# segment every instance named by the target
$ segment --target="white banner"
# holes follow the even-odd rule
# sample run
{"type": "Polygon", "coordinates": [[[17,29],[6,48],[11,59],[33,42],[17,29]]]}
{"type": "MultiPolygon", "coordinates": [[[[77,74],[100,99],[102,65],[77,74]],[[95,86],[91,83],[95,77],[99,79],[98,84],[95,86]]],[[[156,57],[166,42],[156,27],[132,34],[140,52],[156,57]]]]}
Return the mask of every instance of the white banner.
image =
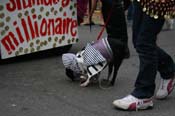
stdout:
{"type": "Polygon", "coordinates": [[[0,36],[1,58],[3,59],[20,55],[27,54],[39,51],[53,48],[76,43],[78,40],[78,34],[77,13],[76,9],[77,5],[74,0],[1,0],[0,5],[0,36]]]}

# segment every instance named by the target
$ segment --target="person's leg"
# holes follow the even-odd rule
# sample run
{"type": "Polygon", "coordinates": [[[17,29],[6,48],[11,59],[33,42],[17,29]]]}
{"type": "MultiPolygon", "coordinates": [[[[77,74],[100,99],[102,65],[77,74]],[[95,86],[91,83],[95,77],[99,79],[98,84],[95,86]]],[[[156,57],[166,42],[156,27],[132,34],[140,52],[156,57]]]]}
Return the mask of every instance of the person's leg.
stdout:
{"type": "Polygon", "coordinates": [[[135,11],[134,9],[133,16],[133,21],[132,30],[133,28],[132,34],[132,38],[134,49],[136,46],[137,36],[140,30],[141,25],[142,21],[143,14],[141,9],[142,9],[140,5],[138,5],[139,3],[135,1],[134,0],[133,4],[135,11]]]}
{"type": "Polygon", "coordinates": [[[101,0],[102,4],[102,13],[104,22],[106,22],[108,17],[109,17],[110,12],[112,7],[112,2],[110,2],[106,0],[101,0]]]}
{"type": "Polygon", "coordinates": [[[83,21],[85,14],[87,10],[88,0],[77,0],[77,17],[78,25],[80,25],[83,21]]]}
{"type": "Polygon", "coordinates": [[[107,36],[108,34],[108,39],[109,41],[113,39],[117,41],[119,41],[123,44],[124,48],[124,50],[122,51],[125,56],[123,57],[128,58],[129,58],[130,54],[129,53],[128,42],[128,38],[126,22],[125,17],[123,5],[121,0],[113,0],[111,5],[109,1],[108,4],[106,0],[102,0],[103,5],[102,8],[103,15],[105,23],[106,22],[108,18],[108,21],[106,26],[107,36]]]}
{"type": "MultiPolygon", "coordinates": [[[[113,9],[109,11],[111,12],[107,14],[107,12],[105,16],[106,20],[109,15],[110,14],[111,14],[110,17],[109,21],[106,27],[107,29],[107,33],[109,38],[112,37],[110,38],[115,38],[126,44],[127,44],[128,38],[127,33],[127,29],[125,17],[122,1],[120,0],[113,0],[111,8],[113,9]]],[[[105,5],[104,3],[103,5],[105,5]]]]}
{"type": "Polygon", "coordinates": [[[140,64],[139,71],[135,84],[135,88],[133,92],[132,91],[132,95],[138,98],[148,98],[153,96],[154,95],[155,85],[155,79],[158,67],[158,54],[157,47],[156,43],[157,35],[161,30],[163,26],[164,22],[164,19],[160,19],[156,20],[143,13],[142,22],[142,26],[141,24],[140,30],[137,36],[136,43],[135,41],[135,46],[136,50],[139,55],[140,64]]]}
{"type": "Polygon", "coordinates": [[[158,62],[159,60],[158,65],[158,70],[160,74],[163,79],[169,79],[174,75],[175,71],[175,65],[173,60],[170,55],[169,55],[162,49],[158,47],[157,46],[158,56],[158,62]]]}
{"type": "Polygon", "coordinates": [[[118,99],[113,101],[113,105],[117,108],[127,110],[147,109],[151,107],[152,109],[153,105],[153,102],[152,97],[154,93],[155,87],[155,81],[156,73],[158,69],[158,61],[159,51],[158,51],[156,43],[157,35],[160,31],[162,28],[164,21],[164,19],[160,19],[156,20],[148,16],[144,13],[143,14],[142,9],[139,4],[136,0],[135,0],[134,5],[134,13],[133,36],[133,40],[134,46],[139,55],[140,64],[139,71],[137,79],[135,83],[135,88],[131,94],[121,99],[118,99]]]}
{"type": "Polygon", "coordinates": [[[129,6],[127,14],[127,20],[130,21],[133,19],[133,5],[132,2],[129,6]]]}
{"type": "MultiPolygon", "coordinates": [[[[173,60],[172,59],[166,52],[161,49],[162,48],[157,47],[158,57],[158,71],[160,72],[163,79],[168,79],[170,77],[170,73],[171,75],[174,70],[175,72],[175,69],[172,68],[175,67],[171,64],[173,64],[173,60]]],[[[136,42],[138,37],[137,36],[140,30],[141,24],[140,26],[142,19],[142,15],[143,15],[140,5],[139,6],[137,2],[135,2],[133,3],[137,5],[133,6],[135,7],[135,11],[133,15],[133,21],[134,19],[133,26],[133,41],[134,47],[136,46],[136,42]]]]}
{"type": "Polygon", "coordinates": [[[164,99],[172,92],[175,85],[175,65],[173,59],[164,51],[158,47],[157,50],[158,48],[157,52],[158,50],[158,70],[161,76],[160,82],[158,90],[156,94],[156,98],[159,99],[164,99]]]}

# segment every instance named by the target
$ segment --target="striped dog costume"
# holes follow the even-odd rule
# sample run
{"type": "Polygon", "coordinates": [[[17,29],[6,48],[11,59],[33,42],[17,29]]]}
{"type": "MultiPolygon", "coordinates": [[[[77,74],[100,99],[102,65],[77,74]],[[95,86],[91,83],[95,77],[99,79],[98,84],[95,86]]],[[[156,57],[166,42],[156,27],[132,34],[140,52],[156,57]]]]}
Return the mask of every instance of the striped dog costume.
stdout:
{"type": "Polygon", "coordinates": [[[84,79],[83,83],[81,83],[81,86],[87,86],[89,83],[91,78],[99,74],[108,64],[109,68],[108,80],[110,76],[114,66],[114,70],[113,77],[111,82],[112,86],[114,84],[118,69],[124,57],[120,54],[118,53],[122,53],[123,49],[123,48],[120,42],[109,40],[106,38],[103,39],[97,40],[96,42],[92,43],[88,43],[84,49],[80,51],[75,55],[70,53],[63,54],[62,56],[62,60],[64,65],[66,69],[66,75],[73,80],[76,78],[84,79]],[[111,44],[116,44],[114,45],[109,45],[111,44]],[[114,57],[117,56],[117,59],[114,57]],[[114,59],[116,60],[118,61],[114,61],[114,59]]]}

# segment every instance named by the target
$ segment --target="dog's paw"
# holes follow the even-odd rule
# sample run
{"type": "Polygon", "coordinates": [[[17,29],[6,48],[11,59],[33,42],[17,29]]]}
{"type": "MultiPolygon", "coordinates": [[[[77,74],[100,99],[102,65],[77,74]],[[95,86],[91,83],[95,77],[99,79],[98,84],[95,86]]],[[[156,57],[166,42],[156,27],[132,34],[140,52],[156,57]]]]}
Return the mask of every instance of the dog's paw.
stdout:
{"type": "Polygon", "coordinates": [[[86,76],[80,76],[80,86],[82,87],[86,87],[88,85],[90,81],[89,80],[86,76]]]}
{"type": "Polygon", "coordinates": [[[87,84],[89,83],[85,82],[79,85],[82,87],[87,87],[89,85],[87,84]]]}

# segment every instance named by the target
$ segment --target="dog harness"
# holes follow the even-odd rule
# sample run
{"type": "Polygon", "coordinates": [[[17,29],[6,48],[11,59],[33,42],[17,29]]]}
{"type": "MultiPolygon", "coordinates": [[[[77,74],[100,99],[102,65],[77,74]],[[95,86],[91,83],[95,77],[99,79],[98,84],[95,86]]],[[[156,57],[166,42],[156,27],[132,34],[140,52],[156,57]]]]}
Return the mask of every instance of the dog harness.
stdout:
{"type": "Polygon", "coordinates": [[[85,86],[89,83],[90,79],[90,78],[94,76],[100,72],[106,67],[108,62],[112,60],[113,56],[112,50],[111,49],[108,43],[107,38],[102,39],[98,40],[95,42],[91,44],[89,42],[84,49],[76,54],[76,55],[68,53],[67,54],[63,54],[62,58],[64,66],[69,69],[70,69],[76,73],[78,73],[87,77],[87,79],[84,83],[85,86]]]}

